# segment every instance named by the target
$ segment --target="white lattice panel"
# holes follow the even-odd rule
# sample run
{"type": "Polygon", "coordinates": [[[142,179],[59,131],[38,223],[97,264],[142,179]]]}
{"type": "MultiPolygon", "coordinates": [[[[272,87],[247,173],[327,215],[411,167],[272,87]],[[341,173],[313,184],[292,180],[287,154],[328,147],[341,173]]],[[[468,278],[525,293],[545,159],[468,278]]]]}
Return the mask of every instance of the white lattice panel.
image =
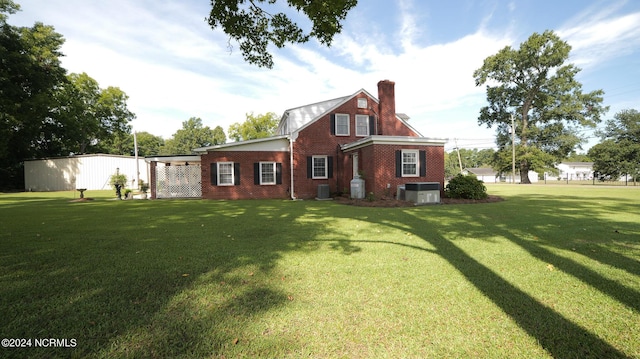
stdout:
{"type": "Polygon", "coordinates": [[[202,196],[201,189],[201,165],[190,165],[188,166],[165,166],[156,168],[156,198],[199,198],[202,196]]]}

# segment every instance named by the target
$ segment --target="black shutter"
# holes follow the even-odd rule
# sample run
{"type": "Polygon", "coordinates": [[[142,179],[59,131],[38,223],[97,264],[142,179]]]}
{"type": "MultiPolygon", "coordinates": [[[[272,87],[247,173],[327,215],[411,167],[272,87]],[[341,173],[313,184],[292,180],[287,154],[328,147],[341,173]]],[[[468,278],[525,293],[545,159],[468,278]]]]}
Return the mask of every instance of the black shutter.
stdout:
{"type": "Polygon", "coordinates": [[[420,151],[419,152],[419,157],[420,175],[421,177],[425,177],[426,175],[426,151],[422,150],[420,151]]]}
{"type": "Polygon", "coordinates": [[[213,162],[215,163],[211,163],[210,168],[211,184],[215,186],[215,185],[219,184],[217,182],[217,163],[213,162]]]}
{"type": "Polygon", "coordinates": [[[239,185],[240,183],[240,163],[235,163],[233,164],[234,168],[234,185],[239,185]]]}
{"type": "Polygon", "coordinates": [[[276,184],[282,184],[282,163],[276,163],[276,184]]]}
{"type": "Polygon", "coordinates": [[[373,116],[369,116],[369,135],[375,135],[375,117],[373,116]]]}
{"type": "Polygon", "coordinates": [[[333,178],[333,156],[328,156],[327,159],[327,177],[329,178],[333,178]]]}
{"type": "Polygon", "coordinates": [[[312,158],[313,157],[309,156],[307,158],[307,178],[312,178],[312,174],[313,169],[312,158]]]}
{"type": "Polygon", "coordinates": [[[395,153],[395,161],[396,177],[402,177],[402,151],[400,150],[396,150],[395,153]]]}
{"type": "Polygon", "coordinates": [[[260,183],[260,163],[254,163],[254,183],[255,185],[259,185],[260,183]]]}
{"type": "Polygon", "coordinates": [[[331,114],[330,117],[330,131],[331,135],[335,135],[335,132],[336,118],[335,114],[331,114]]]}

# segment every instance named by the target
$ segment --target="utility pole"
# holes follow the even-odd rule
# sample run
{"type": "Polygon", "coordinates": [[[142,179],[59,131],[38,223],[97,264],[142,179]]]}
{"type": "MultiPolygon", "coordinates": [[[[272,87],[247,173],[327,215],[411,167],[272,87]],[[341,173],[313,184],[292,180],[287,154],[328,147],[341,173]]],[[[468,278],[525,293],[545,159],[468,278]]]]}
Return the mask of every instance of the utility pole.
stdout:
{"type": "Polygon", "coordinates": [[[461,160],[461,158],[458,145],[457,143],[457,139],[454,139],[456,147],[459,163],[460,173],[464,172],[463,171],[461,160]]]}
{"type": "Polygon", "coordinates": [[[134,131],[133,135],[134,139],[134,150],[135,154],[136,170],[136,185],[139,189],[140,187],[140,174],[139,165],[138,152],[137,135],[135,131],[134,131]]]}
{"type": "Polygon", "coordinates": [[[512,113],[511,116],[511,124],[512,144],[512,183],[516,184],[515,183],[515,130],[514,117],[512,113]]]}

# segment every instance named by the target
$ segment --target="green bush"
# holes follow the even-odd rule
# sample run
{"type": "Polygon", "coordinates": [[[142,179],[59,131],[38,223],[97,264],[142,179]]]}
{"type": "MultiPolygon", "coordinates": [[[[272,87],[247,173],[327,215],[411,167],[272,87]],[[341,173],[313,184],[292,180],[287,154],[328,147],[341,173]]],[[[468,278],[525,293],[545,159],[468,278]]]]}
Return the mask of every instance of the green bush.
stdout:
{"type": "Polygon", "coordinates": [[[473,199],[484,199],[488,197],[483,181],[479,180],[474,175],[465,175],[459,174],[452,178],[446,186],[444,191],[446,196],[450,198],[473,199]]]}
{"type": "Polygon", "coordinates": [[[113,174],[110,179],[110,183],[111,187],[115,189],[115,185],[118,184],[123,188],[126,186],[127,182],[127,176],[123,174],[113,174]]]}

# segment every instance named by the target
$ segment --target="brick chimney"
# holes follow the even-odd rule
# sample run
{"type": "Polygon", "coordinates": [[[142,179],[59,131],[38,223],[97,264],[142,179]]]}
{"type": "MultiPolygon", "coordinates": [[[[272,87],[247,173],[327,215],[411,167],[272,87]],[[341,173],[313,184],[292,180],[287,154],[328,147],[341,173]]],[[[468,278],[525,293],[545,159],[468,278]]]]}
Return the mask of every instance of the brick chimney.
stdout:
{"type": "Polygon", "coordinates": [[[396,119],[395,100],[395,88],[394,90],[395,82],[388,80],[383,80],[378,82],[378,93],[379,105],[378,112],[379,116],[378,135],[394,135],[395,127],[399,124],[396,119]]]}

